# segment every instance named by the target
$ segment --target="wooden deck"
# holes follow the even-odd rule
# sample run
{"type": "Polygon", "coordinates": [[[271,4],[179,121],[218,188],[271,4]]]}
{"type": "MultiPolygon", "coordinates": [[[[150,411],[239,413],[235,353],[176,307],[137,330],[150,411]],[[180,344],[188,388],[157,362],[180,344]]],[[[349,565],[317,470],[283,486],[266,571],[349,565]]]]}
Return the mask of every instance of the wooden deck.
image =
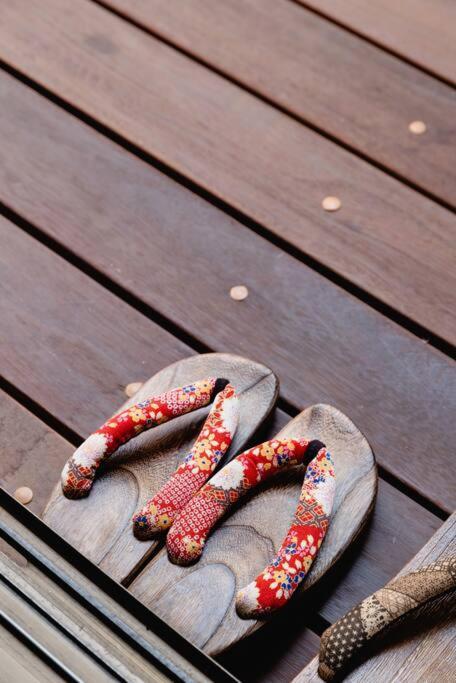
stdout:
{"type": "Polygon", "coordinates": [[[200,351],[231,351],[270,365],[281,379],[281,403],[266,430],[271,435],[299,410],[316,402],[331,403],[347,413],[371,441],[380,467],[379,498],[369,529],[310,603],[295,606],[220,658],[229,670],[245,681],[291,681],[316,653],[321,631],[357,602],[391,579],[428,540],[455,507],[456,378],[452,356],[456,339],[455,199],[456,77],[455,4],[449,0],[395,2],[359,0],[40,0],[0,0],[0,187],[2,366],[0,479],[9,492],[24,484],[34,489],[30,508],[40,515],[60,469],[72,449],[123,402],[125,384],[146,379],[165,365],[200,351]],[[247,285],[250,296],[240,303],[229,298],[231,286],[247,285]],[[330,213],[321,207],[325,196],[338,196],[342,208],[330,213]],[[424,121],[427,130],[419,136],[408,129],[413,121],[424,121]]]}

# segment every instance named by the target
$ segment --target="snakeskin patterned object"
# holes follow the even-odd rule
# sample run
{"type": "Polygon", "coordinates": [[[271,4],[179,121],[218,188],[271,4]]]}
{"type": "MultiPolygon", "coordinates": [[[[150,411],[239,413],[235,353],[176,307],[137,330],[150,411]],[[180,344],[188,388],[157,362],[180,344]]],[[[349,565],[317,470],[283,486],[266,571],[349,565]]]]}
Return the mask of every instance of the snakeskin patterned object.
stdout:
{"type": "Polygon", "coordinates": [[[456,555],[420,568],[391,581],[386,586],[364,600],[323,633],[321,641],[318,672],[321,678],[326,681],[332,680],[345,669],[353,657],[373,638],[393,626],[398,619],[407,613],[456,588],[456,555]]]}

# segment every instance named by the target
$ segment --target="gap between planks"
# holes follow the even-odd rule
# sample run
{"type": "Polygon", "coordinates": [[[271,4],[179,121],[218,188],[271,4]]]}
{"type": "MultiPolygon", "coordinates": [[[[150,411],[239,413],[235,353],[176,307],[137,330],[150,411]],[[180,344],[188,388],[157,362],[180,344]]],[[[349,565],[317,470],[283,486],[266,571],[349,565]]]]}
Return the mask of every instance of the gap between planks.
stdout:
{"type": "MultiPolygon", "coordinates": [[[[455,360],[456,354],[454,345],[435,332],[411,318],[368,291],[303,251],[294,244],[211,192],[190,178],[138,146],[104,124],[20,71],[0,59],[0,69],[109,140],[166,176],[238,222],[246,228],[265,239],[332,283],[409,332],[420,340],[455,360]]],[[[25,219],[13,209],[0,200],[0,213],[57,253],[123,298],[134,307],[149,308],[146,303],[123,288],[75,254],[64,245],[48,236],[45,232],[25,219]]],[[[161,326],[172,331],[176,324],[150,308],[149,314],[161,318],[161,326]]],[[[191,342],[201,353],[209,349],[201,341],[190,335],[191,342]]],[[[187,331],[176,326],[177,334],[188,335],[187,331]]]]}
{"type": "MultiPolygon", "coordinates": [[[[159,30],[152,27],[143,20],[135,17],[133,12],[123,8],[121,3],[119,8],[117,0],[89,0],[94,4],[114,15],[154,39],[168,46],[180,54],[221,77],[233,85],[247,92],[269,106],[273,107],[281,113],[340,147],[411,189],[427,198],[453,213],[456,212],[454,203],[437,194],[423,184],[412,179],[379,159],[327,129],[303,114],[299,113],[288,106],[245,81],[205,57],[179,43],[177,36],[169,37],[159,30]]],[[[346,28],[298,0],[291,0],[303,13],[308,12],[344,30],[346,28]]],[[[369,44],[373,44],[362,36],[352,33],[358,38],[369,44]]],[[[377,44],[373,46],[382,49],[377,44]]],[[[398,58],[397,54],[391,56],[398,58]]],[[[415,64],[409,64],[414,68],[415,64]]]]}
{"type": "MultiPolygon", "coordinates": [[[[87,68],[68,72],[70,64],[66,59],[60,66],[46,61],[49,55],[42,44],[40,55],[43,67],[37,74],[35,67],[37,56],[28,49],[27,27],[15,10],[8,11],[7,16],[23,41],[22,49],[7,39],[4,52],[10,62],[71,101],[77,100],[79,106],[136,143],[223,199],[255,218],[258,223],[290,240],[301,249],[357,283],[363,289],[373,289],[375,296],[444,337],[454,326],[446,308],[449,295],[437,283],[429,289],[429,274],[438,261],[445,269],[449,252],[444,246],[448,238],[451,215],[428,200],[302,126],[206,69],[201,68],[172,49],[149,37],[95,4],[89,2],[70,8],[76,28],[67,26],[62,14],[57,12],[54,0],[46,0],[48,20],[36,17],[44,30],[56,31],[58,21],[63,42],[68,41],[67,31],[79,31],[70,42],[87,68]],[[353,203],[352,223],[323,216],[314,199],[301,201],[294,187],[297,206],[292,203],[287,178],[309,174],[308,181],[316,180],[314,167],[300,161],[304,157],[287,146],[287,157],[282,159],[282,173],[273,173],[271,179],[261,171],[269,156],[277,153],[277,140],[273,139],[253,166],[238,140],[237,152],[247,162],[243,173],[233,174],[232,163],[225,168],[227,156],[226,141],[219,135],[218,122],[205,128],[206,135],[181,135],[182,153],[177,160],[178,150],[167,142],[169,116],[144,122],[140,109],[134,113],[113,95],[100,107],[101,93],[89,85],[94,78],[115,94],[119,89],[113,86],[121,77],[96,41],[94,46],[89,26],[96,20],[100,26],[100,43],[117,53],[124,50],[123,66],[135,73],[142,69],[153,80],[146,91],[129,81],[125,86],[130,93],[129,102],[144,96],[146,106],[154,107],[158,96],[171,116],[187,93],[168,87],[166,79],[163,83],[159,63],[175,71],[177,85],[184,85],[192,75],[216,100],[211,104],[218,106],[221,97],[230,97],[247,108],[247,115],[260,117],[264,124],[277,123],[309,153],[316,153],[316,159],[328,169],[328,157],[334,158],[335,170],[324,177],[335,182],[347,177],[347,165],[354,166],[347,192],[353,203]],[[385,226],[394,224],[402,216],[410,216],[401,227],[418,246],[415,258],[398,259],[393,249],[401,248],[385,226]],[[433,224],[440,246],[430,258],[421,239],[419,227],[433,224]],[[257,189],[264,198],[260,203],[245,192],[245,176],[255,172],[262,178],[257,189]],[[199,163],[201,149],[195,157],[195,145],[203,149],[208,144],[214,149],[212,174],[199,163]],[[372,251],[373,242],[378,248],[376,260],[384,264],[371,270],[365,267],[365,251],[372,251]],[[352,236],[353,229],[358,230],[357,239],[349,250],[334,250],[342,240],[352,236]],[[426,294],[413,304],[410,295],[416,286],[426,294]],[[280,229],[270,219],[275,206],[281,216],[280,229]],[[323,232],[328,237],[315,248],[314,239],[323,232]],[[273,184],[275,188],[273,206],[267,207],[273,184]],[[384,278],[385,266],[392,268],[389,279],[384,278]],[[130,50],[132,37],[136,37],[136,51],[130,50]],[[416,266],[421,258],[428,265],[423,269],[416,266]],[[392,206],[386,198],[394,195],[398,194],[392,206]],[[403,279],[407,267],[414,276],[403,279]],[[160,133],[158,137],[151,132],[155,126],[160,133]],[[218,134],[222,144],[214,144],[218,134]],[[366,194],[371,199],[366,210],[366,194]]],[[[181,112],[184,131],[194,129],[204,111],[202,98],[195,103],[196,111],[184,106],[181,112]]],[[[241,122],[235,108],[225,108],[222,115],[225,125],[237,129],[241,122]]]]}
{"type": "MultiPolygon", "coordinates": [[[[43,106],[43,113],[49,109],[48,113],[55,117],[53,130],[55,131],[61,128],[61,124],[64,124],[65,136],[69,136],[75,142],[80,139],[81,145],[83,149],[90,139],[91,149],[98,149],[97,156],[104,158],[105,152],[108,153],[106,158],[103,172],[107,172],[109,168],[108,158],[112,156],[117,159],[117,162],[121,161],[126,164],[133,176],[138,172],[138,181],[141,186],[146,176],[148,188],[147,195],[142,198],[146,199],[146,206],[148,202],[146,197],[150,195],[150,192],[157,192],[162,185],[166,196],[169,189],[164,179],[160,179],[158,174],[155,175],[155,179],[150,186],[149,179],[149,174],[144,166],[144,168],[132,158],[123,158],[123,153],[120,154],[106,141],[93,135],[89,130],[85,130],[83,126],[79,127],[77,123],[71,121],[71,119],[64,114],[59,113],[58,109],[53,108],[49,105],[45,104],[45,100],[42,100],[34,95],[32,99],[36,97],[36,104],[39,105],[38,109],[31,109],[34,111],[35,115],[33,120],[41,121],[41,132],[43,137],[43,120],[41,120],[39,107],[43,106]],[[154,188],[154,183],[157,183],[157,189],[154,188]]],[[[314,292],[316,285],[323,290],[328,290],[328,294],[331,293],[331,302],[332,300],[331,309],[335,305],[337,309],[342,306],[341,311],[346,309],[346,305],[350,309],[346,313],[349,317],[357,311],[365,316],[365,325],[370,321],[370,324],[374,323],[377,330],[376,335],[380,334],[391,334],[394,328],[389,328],[386,321],[382,321],[374,315],[370,314],[369,313],[368,309],[361,306],[354,301],[350,301],[348,297],[345,302],[340,300],[341,296],[335,289],[332,289],[330,285],[324,284],[326,281],[311,275],[305,272],[305,268],[302,272],[297,264],[293,264],[293,260],[289,259],[266,243],[263,243],[252,235],[249,237],[247,233],[245,236],[247,239],[245,243],[247,255],[249,252],[247,248],[255,246],[256,253],[260,252],[261,256],[260,260],[275,261],[277,256],[282,256],[282,263],[286,264],[288,269],[294,274],[294,281],[300,283],[300,285],[304,290],[306,287],[309,294],[314,292]]],[[[228,250],[232,249],[232,243],[230,247],[230,240],[236,238],[240,227],[235,228],[232,223],[228,220],[223,215],[213,211],[209,206],[204,209],[204,215],[208,212],[208,217],[203,219],[203,225],[207,219],[210,218],[210,224],[214,221],[218,222],[219,236],[223,236],[219,228],[224,228],[223,233],[227,238],[223,237],[222,241],[228,250]],[[231,237],[228,236],[231,232],[231,237]]],[[[407,357],[412,349],[415,352],[411,355],[413,356],[417,355],[422,356],[422,360],[427,367],[428,361],[432,360],[437,361],[438,357],[436,354],[430,351],[425,351],[423,355],[420,351],[419,346],[412,340],[407,340],[407,336],[401,333],[398,328],[393,334],[397,338],[395,343],[400,341],[402,337],[402,343],[397,349],[397,353],[400,353],[400,347],[405,345],[406,353],[407,357]],[[411,341],[412,347],[409,346],[411,341]]],[[[189,194],[185,192],[177,186],[174,186],[173,192],[175,193],[176,199],[180,196],[186,202],[190,202],[191,205],[197,207],[198,202],[191,194],[192,200],[189,199],[189,194]]],[[[241,322],[242,317],[243,308],[238,308],[235,315],[234,310],[228,313],[229,316],[233,323],[241,322]]],[[[46,205],[45,210],[46,215],[45,218],[46,224],[49,228],[50,232],[55,232],[55,226],[53,226],[55,216],[46,212],[46,205]]],[[[341,401],[341,395],[339,389],[335,395],[331,392],[325,399],[330,402],[336,400],[341,401]]],[[[222,292],[218,291],[213,293],[215,298],[216,294],[219,299],[221,308],[225,305],[226,301],[222,292]],[[223,296],[222,300],[219,296],[223,296]]],[[[172,299],[166,302],[166,307],[161,306],[161,310],[167,312],[173,310],[172,299]]],[[[214,336],[212,333],[212,348],[220,348],[220,335],[216,335],[217,339],[214,341],[214,336]]],[[[326,345],[326,353],[333,354],[335,351],[337,357],[339,352],[335,349],[333,344],[326,345]]],[[[396,380],[387,373],[387,382],[384,382],[385,385],[383,389],[388,389],[388,382],[394,385],[396,380]]],[[[110,229],[114,230],[116,222],[115,214],[108,221],[110,229]]],[[[371,422],[371,418],[367,415],[363,413],[363,418],[361,422],[365,424],[365,429],[367,428],[367,424],[371,422]],[[365,423],[365,418],[367,418],[367,423],[365,423]]],[[[224,275],[225,277],[233,278],[233,273],[229,273],[230,269],[228,266],[228,259],[227,261],[227,273],[219,272],[219,275],[224,275]]],[[[180,320],[183,313],[184,312],[180,309],[174,313],[174,319],[180,320]]],[[[371,335],[366,332],[368,338],[364,340],[365,344],[371,345],[374,341],[371,335]]],[[[279,290],[276,285],[277,294],[276,292],[276,308],[280,308],[280,298],[277,298],[279,294],[279,290]]],[[[315,310],[315,306],[308,307],[313,316],[320,314],[318,310],[315,310]]],[[[135,218],[133,221],[133,226],[136,230],[135,235],[135,240],[139,239],[141,241],[141,235],[136,234],[138,225],[135,225],[135,218]]],[[[196,329],[199,335],[205,327],[198,326],[195,328],[195,326],[189,323],[191,328],[196,329]]],[[[32,211],[33,216],[40,224],[43,219],[35,215],[38,209],[35,206],[35,213],[32,211]]],[[[81,215],[81,220],[89,225],[90,221],[89,217],[91,212],[88,212],[85,220],[81,215]]],[[[370,394],[371,392],[371,384],[366,385],[363,378],[362,383],[365,390],[367,389],[370,394]]],[[[57,197],[52,201],[53,211],[57,208],[57,204],[59,204],[57,197]]],[[[155,212],[158,209],[157,202],[159,199],[159,194],[158,194],[153,204],[155,212]]],[[[28,178],[27,173],[30,173],[30,169],[26,165],[22,172],[25,172],[25,178],[28,178]]],[[[314,397],[314,401],[322,400],[321,399],[320,387],[318,393],[314,397]]],[[[65,180],[60,190],[65,194],[68,188],[65,185],[66,181],[65,180]]],[[[92,253],[92,256],[96,257],[98,247],[95,243],[92,253]]],[[[28,213],[28,206],[20,204],[20,209],[28,213]]],[[[302,401],[302,390],[300,393],[300,399],[297,400],[297,405],[301,405],[302,401]]],[[[328,310],[325,316],[327,320],[333,318],[328,310]]],[[[55,140],[53,137],[53,145],[57,144],[59,147],[59,136],[55,140]]],[[[64,205],[61,208],[65,214],[69,208],[64,205]]],[[[109,216],[109,207],[105,206],[105,215],[109,216]]],[[[82,206],[70,208],[74,212],[75,209],[82,210],[82,206]]],[[[261,281],[261,276],[259,272],[255,274],[257,275],[259,284],[261,281]]],[[[291,305],[291,300],[293,297],[289,300],[287,295],[286,301],[287,305],[291,305]]],[[[119,208],[122,214],[124,209],[121,201],[119,208]]],[[[243,263],[238,253],[238,258],[236,263],[243,263]]],[[[15,185],[13,183],[11,190],[14,196],[15,191],[14,189],[15,185]]],[[[71,233],[70,237],[72,241],[77,236],[71,233]]],[[[239,267],[236,267],[236,279],[239,274],[239,267]]],[[[203,209],[204,204],[200,202],[199,211],[203,209]]],[[[302,357],[300,351],[297,356],[295,356],[295,364],[296,362],[296,358],[302,357]]],[[[240,268],[240,272],[244,272],[244,266],[249,264],[245,264],[240,268]]],[[[286,374],[286,365],[280,370],[286,374]]],[[[83,167],[87,168],[87,158],[83,155],[86,160],[83,167]]],[[[320,381],[325,385],[327,381],[323,381],[323,377],[320,377],[320,381]]],[[[358,379],[351,377],[351,383],[355,380],[357,384],[358,379]]],[[[299,315],[301,316],[304,312],[300,306],[300,311],[299,315]]],[[[268,354],[269,362],[272,363],[273,359],[268,354]]],[[[124,269],[129,264],[120,264],[124,269]]],[[[154,299],[154,303],[159,304],[159,299],[154,299]]],[[[58,222],[63,228],[61,217],[58,222]]],[[[40,158],[47,156],[42,149],[43,153],[40,158]]],[[[154,174],[150,174],[150,179],[154,179],[154,174]]],[[[34,184],[39,183],[39,179],[35,179],[34,184]]],[[[348,378],[342,373],[344,379],[346,382],[348,378]]],[[[433,379],[431,384],[435,384],[435,374],[433,379]]],[[[382,397],[382,401],[385,400],[385,395],[383,392],[382,397]]],[[[188,253],[185,249],[186,259],[188,259],[188,253]]],[[[407,377],[404,378],[406,385],[408,384],[407,377]]],[[[25,97],[26,90],[25,88],[22,93],[25,97]]],[[[363,358],[366,355],[363,349],[362,354],[363,358]]],[[[371,358],[369,362],[375,362],[375,359],[371,358]]],[[[140,298],[142,295],[143,299],[144,292],[140,292],[140,298]]],[[[249,329],[247,336],[250,339],[250,331],[249,329]]],[[[302,334],[302,329],[301,332],[296,331],[299,336],[302,334]]],[[[209,249],[207,257],[211,258],[209,249]]],[[[327,366],[325,361],[325,374],[327,370],[327,366]]],[[[338,326],[339,324],[337,320],[333,321],[338,326]]],[[[374,427],[378,432],[378,424],[374,427]]],[[[117,205],[114,202],[114,212],[117,205]]],[[[71,227],[71,222],[69,222],[67,227],[71,227]]],[[[194,312],[199,316],[199,310],[194,312]]],[[[292,353],[297,353],[296,347],[292,353]]],[[[176,228],[170,224],[169,228],[173,227],[174,230],[176,228]]],[[[312,349],[311,346],[308,350],[312,353],[312,349]]],[[[159,237],[159,230],[157,233],[157,240],[159,237]]],[[[358,365],[358,356],[355,361],[358,365]]],[[[92,200],[89,200],[89,207],[91,204],[92,200]]],[[[5,177],[8,184],[8,176],[5,177]]],[[[111,271],[109,269],[108,274],[111,275],[111,271]]],[[[191,304],[191,298],[187,303],[191,304]]],[[[275,316],[271,314],[271,319],[275,317],[275,316]]],[[[230,336],[230,344],[233,342],[230,336]]],[[[391,359],[387,362],[391,365],[391,359]]],[[[351,398],[357,398],[354,394],[351,398]]],[[[11,79],[10,84],[15,82],[11,79]]],[[[382,352],[381,357],[385,360],[382,352]]],[[[420,406],[420,411],[422,410],[423,406],[420,406]]],[[[100,230],[103,226],[100,223],[100,230]]],[[[32,201],[32,205],[37,203],[32,201]]],[[[375,441],[379,435],[377,433],[375,441]]],[[[412,476],[412,480],[417,479],[412,476]]],[[[402,396],[401,403],[404,401],[402,396]]],[[[12,96],[14,91],[10,92],[12,96]]],[[[47,139],[45,135],[44,137],[45,141],[47,139]]],[[[261,297],[259,297],[259,301],[261,302],[261,297]]],[[[71,185],[71,193],[72,189],[73,185],[71,185]]],[[[103,201],[101,197],[99,201],[103,201]]],[[[362,335],[363,339],[366,335],[362,335]]],[[[380,347],[379,351],[383,351],[380,347]]],[[[424,491],[424,495],[426,495],[426,491],[424,491]]],[[[283,281],[286,282],[286,277],[283,281]]],[[[152,284],[152,287],[157,286],[152,284]]],[[[183,318],[185,319],[186,312],[183,318]]],[[[396,363],[393,364],[396,368],[396,363]]],[[[75,172],[76,168],[72,170],[75,172]]],[[[162,255],[166,258],[166,257],[165,254],[162,255]]],[[[161,260],[159,264],[163,263],[161,260]]],[[[208,345],[204,347],[207,349],[208,345]]],[[[348,360],[346,356],[345,361],[348,360]]],[[[287,376],[289,380],[291,377],[287,376]]],[[[18,113],[21,111],[19,108],[18,113]]],[[[52,149],[52,145],[51,147],[48,149],[52,149]]],[[[67,164],[68,167],[71,164],[67,164]]],[[[118,188],[119,191],[122,188],[118,188]]],[[[187,211],[189,208],[187,205],[187,211]]],[[[83,254],[85,251],[83,248],[83,254]]],[[[307,398],[307,404],[308,402],[308,396],[307,398]]],[[[33,142],[31,146],[33,147],[33,142]]],[[[90,159],[88,163],[90,164],[90,159]]],[[[420,486],[422,485],[418,482],[420,486]]]]}
{"type": "Polygon", "coordinates": [[[438,70],[426,65],[423,61],[419,61],[390,45],[375,38],[367,29],[364,33],[361,28],[357,28],[341,18],[337,17],[337,9],[332,15],[324,9],[319,7],[319,3],[315,2],[312,4],[307,0],[288,0],[291,2],[311,12],[365,42],[372,45],[381,50],[402,61],[416,69],[450,87],[455,88],[455,81],[439,72],[438,70]]]}

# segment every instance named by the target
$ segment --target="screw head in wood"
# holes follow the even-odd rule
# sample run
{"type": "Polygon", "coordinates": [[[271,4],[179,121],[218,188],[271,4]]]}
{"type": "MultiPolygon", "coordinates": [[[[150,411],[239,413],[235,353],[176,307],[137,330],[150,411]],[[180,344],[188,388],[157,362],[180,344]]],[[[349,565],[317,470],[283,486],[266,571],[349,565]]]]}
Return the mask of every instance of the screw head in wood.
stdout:
{"type": "Polygon", "coordinates": [[[132,397],[141,387],[143,383],[141,382],[132,382],[134,383],[129,383],[125,388],[125,393],[128,397],[132,397]]]}
{"type": "Polygon", "coordinates": [[[416,135],[420,135],[425,133],[427,129],[426,124],[422,121],[418,120],[416,121],[412,121],[409,125],[409,131],[414,134],[416,135]]]}
{"type": "Polygon", "coordinates": [[[33,490],[26,486],[21,486],[15,490],[14,494],[14,498],[24,505],[30,503],[33,498],[33,490]]]}
{"type": "Polygon", "coordinates": [[[340,209],[342,204],[340,199],[338,197],[332,196],[326,196],[322,201],[322,206],[325,211],[330,211],[330,212],[339,210],[340,209]]]}
{"type": "Polygon", "coordinates": [[[243,285],[236,285],[238,286],[233,286],[230,290],[230,295],[233,300],[240,301],[245,300],[248,296],[249,292],[247,287],[243,285]]]}

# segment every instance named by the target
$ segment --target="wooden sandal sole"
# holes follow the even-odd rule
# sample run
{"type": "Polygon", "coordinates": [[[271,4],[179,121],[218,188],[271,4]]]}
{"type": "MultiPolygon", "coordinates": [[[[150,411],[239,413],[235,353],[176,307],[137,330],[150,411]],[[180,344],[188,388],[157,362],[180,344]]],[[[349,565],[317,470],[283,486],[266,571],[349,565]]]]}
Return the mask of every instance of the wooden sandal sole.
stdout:
{"type": "MultiPolygon", "coordinates": [[[[133,536],[131,520],[133,514],[164,484],[191,447],[210,409],[210,406],[144,432],[122,446],[109,458],[95,483],[89,497],[78,500],[69,500],[62,494],[60,482],[55,487],[43,515],[43,520],[58,533],[116,580],[126,583],[152,555],[160,540],[140,541],[133,536]]],[[[225,462],[243,450],[248,442],[274,406],[278,391],[278,380],[268,367],[232,354],[215,353],[194,356],[169,366],[144,383],[138,391],[126,401],[121,410],[149,397],[209,376],[226,377],[235,385],[240,401],[240,418],[238,427],[225,462]]]]}
{"type": "MultiPolygon", "coordinates": [[[[207,541],[202,558],[195,566],[183,567],[170,563],[165,549],[159,552],[130,585],[130,589],[136,597],[193,643],[212,655],[219,653],[256,629],[264,622],[240,619],[235,610],[235,597],[238,590],[246,585],[267,565],[279,548],[293,517],[302,484],[303,467],[300,472],[290,472],[284,477],[277,477],[255,495],[245,500],[214,532],[207,541]]],[[[374,456],[366,439],[352,422],[337,409],[326,405],[316,405],[304,411],[290,422],[277,436],[281,438],[300,438],[319,439],[325,443],[333,459],[336,475],[336,494],[330,526],[323,544],[308,576],[293,599],[297,599],[323,576],[353,542],[362,529],[374,504],[377,486],[377,474],[374,456]]]]}

